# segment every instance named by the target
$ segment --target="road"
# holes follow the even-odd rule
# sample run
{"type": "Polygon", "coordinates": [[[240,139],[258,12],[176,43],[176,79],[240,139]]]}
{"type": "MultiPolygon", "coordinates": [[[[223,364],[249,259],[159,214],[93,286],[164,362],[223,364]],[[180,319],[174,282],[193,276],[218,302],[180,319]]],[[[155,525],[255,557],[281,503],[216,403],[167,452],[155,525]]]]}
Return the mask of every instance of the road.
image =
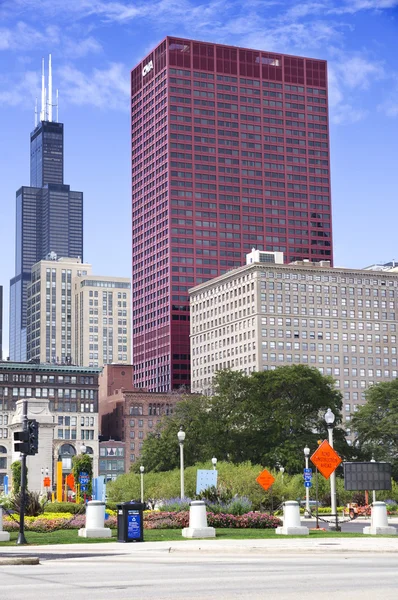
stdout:
{"type": "Polygon", "coordinates": [[[323,555],[274,553],[268,556],[224,553],[210,554],[153,552],[66,559],[49,555],[37,566],[0,566],[1,600],[53,600],[58,597],[64,600],[85,600],[93,598],[97,600],[262,600],[329,600],[333,598],[352,600],[396,600],[398,585],[397,554],[337,554],[330,554],[326,547],[323,555]]]}

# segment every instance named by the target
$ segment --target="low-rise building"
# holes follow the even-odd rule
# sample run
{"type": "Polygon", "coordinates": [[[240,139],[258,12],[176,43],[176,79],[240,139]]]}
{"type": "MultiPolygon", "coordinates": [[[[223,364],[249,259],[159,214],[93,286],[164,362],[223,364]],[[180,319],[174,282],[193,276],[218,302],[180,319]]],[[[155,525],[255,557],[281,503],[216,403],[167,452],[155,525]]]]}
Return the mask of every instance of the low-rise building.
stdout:
{"type": "Polygon", "coordinates": [[[291,364],[305,364],[333,377],[344,398],[343,408],[346,431],[349,437],[351,415],[364,400],[364,391],[372,384],[397,378],[398,372],[397,340],[398,290],[398,273],[391,271],[371,271],[363,269],[332,268],[328,261],[313,262],[305,261],[283,264],[268,262],[251,253],[247,257],[247,264],[190,289],[191,380],[193,392],[211,392],[213,377],[217,371],[227,368],[243,371],[247,374],[291,364]]]}
{"type": "Polygon", "coordinates": [[[101,369],[59,365],[26,363],[0,362],[0,487],[4,485],[4,475],[11,475],[10,464],[19,458],[19,453],[14,453],[13,431],[21,429],[21,400],[28,400],[28,417],[39,421],[39,453],[28,457],[27,461],[29,472],[29,490],[41,491],[41,470],[48,471],[54,486],[57,462],[62,462],[64,475],[72,470],[72,457],[80,452],[81,446],[85,444],[87,453],[93,456],[93,468],[94,476],[98,475],[99,444],[98,439],[98,379],[101,369]]]}

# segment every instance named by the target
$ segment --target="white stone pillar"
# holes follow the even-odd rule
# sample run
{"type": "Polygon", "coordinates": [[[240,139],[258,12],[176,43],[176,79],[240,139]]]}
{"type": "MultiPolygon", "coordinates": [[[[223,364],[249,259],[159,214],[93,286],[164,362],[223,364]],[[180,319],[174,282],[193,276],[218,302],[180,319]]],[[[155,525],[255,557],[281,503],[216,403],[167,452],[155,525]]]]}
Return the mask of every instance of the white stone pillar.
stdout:
{"type": "Polygon", "coordinates": [[[86,527],[79,529],[78,534],[80,537],[93,538],[107,538],[112,536],[111,529],[104,527],[105,517],[105,503],[100,501],[88,501],[86,508],[86,527]]]}
{"type": "Polygon", "coordinates": [[[9,541],[10,539],[10,533],[8,532],[3,531],[3,511],[0,505],[0,541],[9,541]]]}
{"type": "Polygon", "coordinates": [[[276,534],[281,535],[309,535],[309,530],[306,526],[301,526],[300,514],[300,510],[298,502],[294,501],[286,501],[283,505],[283,526],[276,528],[276,534]]]}
{"type": "Polygon", "coordinates": [[[188,538],[208,538],[216,536],[215,529],[207,526],[206,506],[204,501],[192,501],[190,504],[189,523],[189,527],[182,530],[182,536],[188,538]]]}
{"type": "MultiPolygon", "coordinates": [[[[39,427],[39,435],[38,452],[36,455],[27,457],[28,478],[28,490],[41,493],[42,488],[42,480],[41,469],[49,468],[49,476],[52,477],[54,427],[55,429],[54,417],[49,408],[49,400],[44,398],[28,398],[28,420],[34,419],[38,421],[39,427]]],[[[10,425],[11,434],[13,437],[13,431],[22,431],[22,400],[16,401],[16,410],[10,425]]],[[[12,449],[12,462],[20,459],[20,453],[15,453],[12,449]]]]}
{"type": "Polygon", "coordinates": [[[395,535],[397,532],[396,528],[388,525],[387,510],[385,502],[375,502],[372,504],[371,515],[371,525],[364,528],[363,531],[364,534],[375,535],[395,535]]]}

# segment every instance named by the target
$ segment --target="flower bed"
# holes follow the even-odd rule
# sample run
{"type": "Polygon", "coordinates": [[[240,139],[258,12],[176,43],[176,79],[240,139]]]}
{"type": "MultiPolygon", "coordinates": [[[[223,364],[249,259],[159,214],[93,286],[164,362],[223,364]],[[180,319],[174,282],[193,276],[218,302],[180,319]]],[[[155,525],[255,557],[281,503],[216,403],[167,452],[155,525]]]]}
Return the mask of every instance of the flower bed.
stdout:
{"type": "MultiPolygon", "coordinates": [[[[282,524],[278,518],[265,513],[250,512],[241,516],[218,513],[207,513],[208,526],[218,528],[255,528],[260,529],[275,528],[282,524]]],[[[68,515],[64,513],[48,513],[35,517],[25,517],[25,530],[43,533],[65,529],[79,529],[85,527],[85,515],[68,515]]],[[[144,516],[144,529],[181,529],[189,526],[189,511],[169,512],[145,511],[144,516]]],[[[17,531],[19,527],[18,517],[3,516],[3,527],[5,531],[17,531]]],[[[105,520],[105,527],[115,529],[117,525],[117,517],[112,515],[105,520]]]]}
{"type": "MultiPolygon", "coordinates": [[[[216,514],[212,513],[207,513],[207,522],[209,527],[222,528],[241,528],[274,529],[282,524],[281,520],[266,513],[250,512],[244,515],[238,516],[220,513],[216,514]]],[[[183,511],[181,512],[154,512],[150,513],[145,517],[144,528],[149,529],[166,529],[183,528],[189,526],[189,511],[183,511]]]]}
{"type": "MultiPolygon", "coordinates": [[[[64,529],[79,529],[85,527],[85,515],[70,515],[69,517],[64,514],[61,516],[48,513],[35,517],[25,517],[25,530],[43,533],[64,529]]],[[[7,516],[3,517],[3,529],[6,531],[17,531],[19,528],[19,519],[16,514],[14,518],[7,516]]],[[[112,528],[117,528],[116,517],[110,516],[105,522],[105,527],[112,528]]]]}

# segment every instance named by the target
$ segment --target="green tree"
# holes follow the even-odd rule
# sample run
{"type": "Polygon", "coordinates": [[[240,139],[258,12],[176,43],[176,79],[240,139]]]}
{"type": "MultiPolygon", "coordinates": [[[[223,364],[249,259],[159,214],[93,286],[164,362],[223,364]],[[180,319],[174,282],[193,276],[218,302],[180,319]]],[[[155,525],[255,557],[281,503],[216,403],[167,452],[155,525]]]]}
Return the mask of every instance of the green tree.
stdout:
{"type": "Polygon", "coordinates": [[[365,393],[367,403],[358,408],[358,412],[354,413],[351,423],[353,429],[356,433],[356,445],[363,456],[367,461],[373,457],[378,461],[386,461],[392,464],[393,479],[398,479],[398,379],[388,382],[384,382],[371,386],[365,393]]]}
{"type": "MultiPolygon", "coordinates": [[[[12,484],[12,491],[14,496],[18,495],[20,491],[21,483],[21,473],[22,469],[21,460],[16,460],[11,464],[12,484]]],[[[26,478],[28,470],[26,466],[26,468],[26,478]]]]}
{"type": "MultiPolygon", "coordinates": [[[[177,434],[181,426],[186,434],[186,442],[184,446],[184,462],[186,466],[192,465],[199,460],[206,460],[212,452],[211,448],[210,431],[208,422],[210,417],[208,409],[208,400],[207,396],[194,395],[177,402],[173,415],[164,417],[158,425],[154,433],[149,434],[144,443],[141,458],[141,462],[148,471],[169,471],[178,467],[180,463],[179,446],[177,434]]],[[[140,465],[136,464],[133,470],[138,471],[140,465]]]]}
{"type": "MultiPolygon", "coordinates": [[[[144,443],[142,461],[147,470],[168,471],[179,466],[179,456],[177,433],[181,425],[185,431],[184,457],[186,466],[192,465],[199,461],[206,461],[213,455],[222,460],[238,463],[248,461],[273,467],[284,466],[290,474],[299,473],[303,467],[303,449],[307,444],[313,452],[317,448],[317,440],[328,438],[324,415],[329,406],[336,416],[336,425],[340,424],[341,394],[335,389],[333,380],[320,374],[318,370],[301,365],[294,365],[253,374],[249,376],[230,370],[221,371],[213,378],[214,393],[211,397],[201,396],[190,397],[178,403],[173,416],[163,418],[157,429],[144,443]]],[[[352,449],[346,443],[343,429],[337,427],[334,432],[335,446],[344,459],[352,456],[352,449]]]]}

